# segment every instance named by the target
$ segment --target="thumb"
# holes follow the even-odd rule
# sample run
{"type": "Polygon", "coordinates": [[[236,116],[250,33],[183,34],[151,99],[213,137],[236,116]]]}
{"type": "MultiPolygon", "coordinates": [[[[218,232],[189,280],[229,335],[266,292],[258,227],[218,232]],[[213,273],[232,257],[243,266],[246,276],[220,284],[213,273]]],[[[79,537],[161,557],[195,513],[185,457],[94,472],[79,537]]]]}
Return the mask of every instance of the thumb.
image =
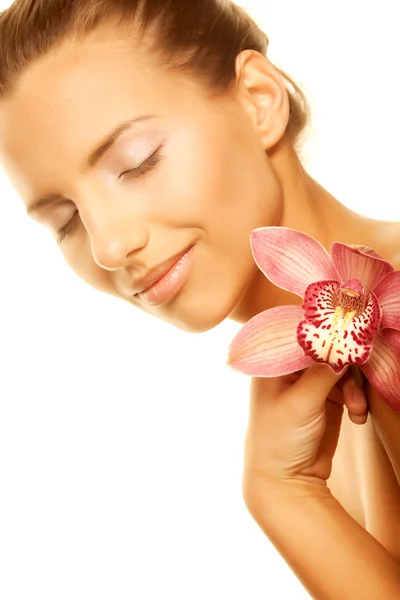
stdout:
{"type": "Polygon", "coordinates": [[[289,389],[289,394],[301,402],[304,408],[317,409],[322,409],[325,405],[327,396],[333,387],[340,379],[346,371],[342,371],[339,375],[327,364],[316,363],[307,369],[294,385],[289,389]]]}

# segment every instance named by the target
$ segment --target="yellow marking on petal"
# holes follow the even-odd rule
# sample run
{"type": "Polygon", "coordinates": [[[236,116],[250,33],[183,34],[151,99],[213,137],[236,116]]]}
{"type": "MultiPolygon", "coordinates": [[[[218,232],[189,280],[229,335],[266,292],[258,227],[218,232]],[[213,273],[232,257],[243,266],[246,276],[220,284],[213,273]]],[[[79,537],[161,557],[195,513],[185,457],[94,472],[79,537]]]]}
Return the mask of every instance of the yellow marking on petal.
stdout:
{"type": "Polygon", "coordinates": [[[342,307],[341,306],[337,306],[335,310],[334,319],[332,325],[333,329],[334,327],[335,329],[338,324],[339,320],[340,320],[344,319],[345,313],[342,307]]]}
{"type": "MultiPolygon", "coordinates": [[[[336,307],[332,325],[332,330],[339,328],[345,329],[349,323],[357,314],[356,310],[345,312],[341,306],[336,307]],[[339,324],[339,323],[340,321],[343,321],[339,324]]],[[[329,334],[332,335],[333,331],[329,334]]]]}
{"type": "Polygon", "coordinates": [[[354,310],[346,313],[344,319],[342,326],[343,329],[347,326],[350,321],[357,315],[357,311],[355,310],[354,310]]]}

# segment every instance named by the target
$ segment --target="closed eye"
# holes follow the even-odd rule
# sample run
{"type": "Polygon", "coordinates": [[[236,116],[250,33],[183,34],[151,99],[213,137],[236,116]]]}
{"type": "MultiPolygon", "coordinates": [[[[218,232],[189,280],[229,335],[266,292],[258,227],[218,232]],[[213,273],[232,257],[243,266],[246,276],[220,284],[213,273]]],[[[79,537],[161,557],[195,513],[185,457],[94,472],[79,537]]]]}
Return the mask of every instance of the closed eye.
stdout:
{"type": "Polygon", "coordinates": [[[119,175],[118,179],[123,178],[137,177],[149,171],[155,167],[162,159],[163,161],[164,156],[160,154],[160,149],[159,149],[142,163],[139,167],[125,171],[119,175]]]}
{"type": "MultiPolygon", "coordinates": [[[[153,169],[160,161],[164,159],[164,156],[160,154],[160,148],[155,152],[139,166],[139,167],[122,172],[118,177],[118,179],[127,179],[137,177],[146,173],[153,169]]],[[[74,228],[79,214],[78,210],[76,210],[69,222],[56,232],[57,236],[57,242],[60,244],[74,228]]]]}

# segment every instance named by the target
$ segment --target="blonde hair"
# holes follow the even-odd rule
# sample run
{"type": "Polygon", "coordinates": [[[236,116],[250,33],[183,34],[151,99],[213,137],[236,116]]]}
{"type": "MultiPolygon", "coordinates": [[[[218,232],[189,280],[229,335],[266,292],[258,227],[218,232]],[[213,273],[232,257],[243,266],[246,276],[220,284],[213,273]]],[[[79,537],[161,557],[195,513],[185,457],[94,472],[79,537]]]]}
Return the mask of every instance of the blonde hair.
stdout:
{"type": "MultiPolygon", "coordinates": [[[[246,49],[252,49],[266,56],[269,39],[246,11],[229,0],[15,0],[11,6],[0,13],[0,97],[11,93],[19,75],[37,59],[68,39],[80,39],[98,27],[112,21],[136,31],[144,41],[146,31],[151,30],[154,42],[151,47],[156,59],[162,61],[164,68],[188,74],[201,83],[207,93],[214,95],[226,92],[235,81],[235,59],[240,52],[246,49]]],[[[303,91],[284,71],[278,69],[285,83],[289,95],[290,113],[286,134],[294,148],[309,120],[309,107],[303,91]]]]}

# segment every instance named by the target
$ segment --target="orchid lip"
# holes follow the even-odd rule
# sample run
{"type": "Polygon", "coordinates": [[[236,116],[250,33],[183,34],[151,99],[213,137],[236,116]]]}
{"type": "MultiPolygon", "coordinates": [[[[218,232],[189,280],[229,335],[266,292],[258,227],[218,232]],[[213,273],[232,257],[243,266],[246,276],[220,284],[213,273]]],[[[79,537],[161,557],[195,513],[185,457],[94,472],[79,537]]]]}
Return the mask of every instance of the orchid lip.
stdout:
{"type": "Polygon", "coordinates": [[[349,288],[341,286],[338,281],[320,281],[309,285],[306,291],[303,305],[304,317],[300,322],[297,329],[297,340],[305,354],[317,362],[326,362],[339,374],[347,364],[364,364],[370,357],[373,346],[373,341],[379,329],[381,318],[381,310],[376,296],[371,292],[361,295],[353,289],[361,290],[356,281],[350,290],[350,294],[346,293],[349,288]]]}

